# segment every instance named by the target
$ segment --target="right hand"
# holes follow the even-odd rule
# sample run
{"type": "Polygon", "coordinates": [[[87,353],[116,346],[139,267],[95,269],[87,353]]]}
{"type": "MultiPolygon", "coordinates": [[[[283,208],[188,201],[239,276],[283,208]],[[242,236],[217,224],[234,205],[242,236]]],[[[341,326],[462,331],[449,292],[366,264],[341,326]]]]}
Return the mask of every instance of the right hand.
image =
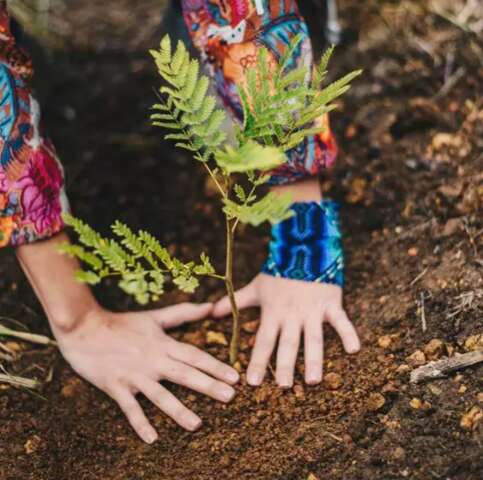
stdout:
{"type": "Polygon", "coordinates": [[[235,395],[235,390],[230,385],[236,384],[240,377],[235,370],[193,346],[176,341],[165,333],[164,329],[178,326],[186,322],[198,320],[207,316],[212,310],[212,304],[197,305],[185,303],[153,311],[117,314],[100,309],[95,309],[84,316],[74,329],[68,332],[58,330],[54,332],[63,355],[77,373],[110,396],[116,401],[139,436],[147,443],[152,443],[159,437],[148,420],[135,397],[137,393],[141,393],[186,430],[193,431],[201,427],[201,419],[181,403],[178,399],[159,383],[161,379],[182,385],[225,403],[229,402],[235,395]]]}

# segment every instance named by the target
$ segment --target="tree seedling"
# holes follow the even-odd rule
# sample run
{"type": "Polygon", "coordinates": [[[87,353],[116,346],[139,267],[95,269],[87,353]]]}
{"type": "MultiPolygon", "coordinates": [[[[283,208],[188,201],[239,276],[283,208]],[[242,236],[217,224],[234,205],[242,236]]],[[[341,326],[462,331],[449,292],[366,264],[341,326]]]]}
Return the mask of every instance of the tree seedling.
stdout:
{"type": "Polygon", "coordinates": [[[233,365],[237,361],[240,324],[239,311],[235,300],[233,271],[235,234],[240,223],[258,226],[265,222],[277,223],[291,216],[291,197],[259,191],[270,180],[269,172],[287,161],[286,153],[311,135],[318,134],[325,128],[321,118],[336,107],[331,102],[349,90],[351,81],[362,72],[357,70],[322,88],[322,83],[327,75],[327,66],[334,48],[327,50],[311,73],[308,66],[292,67],[292,58],[304,38],[296,36],[277,63],[269,60],[269,52],[264,48],[259,49],[256,66],[247,70],[245,81],[237,87],[243,112],[243,122],[234,126],[235,140],[230,143],[221,127],[225,119],[225,111],[217,106],[216,98],[208,93],[210,82],[207,76],[201,74],[198,60],[191,58],[184,44],[180,41],[174,51],[169,36],[162,38],[159,50],[150,51],[164,84],[159,88],[159,103],[153,105],[152,124],[169,131],[163,138],[175,141],[177,147],[190,151],[194,159],[200,162],[210,176],[220,195],[226,223],[226,241],[225,272],[216,272],[207,254],[202,253],[199,261],[186,263],[172,256],[155,237],[145,231],[134,232],[118,220],[111,226],[116,238],[104,238],[84,222],[70,215],[65,215],[65,222],[73,228],[79,236],[80,245],[63,245],[61,251],[81,260],[87,268],[76,273],[77,279],[92,285],[100,283],[106,277],[119,277],[119,287],[141,304],[158,300],[169,281],[183,292],[193,293],[199,285],[200,277],[212,277],[223,281],[231,304],[233,325],[230,347],[230,360],[233,365]]]}

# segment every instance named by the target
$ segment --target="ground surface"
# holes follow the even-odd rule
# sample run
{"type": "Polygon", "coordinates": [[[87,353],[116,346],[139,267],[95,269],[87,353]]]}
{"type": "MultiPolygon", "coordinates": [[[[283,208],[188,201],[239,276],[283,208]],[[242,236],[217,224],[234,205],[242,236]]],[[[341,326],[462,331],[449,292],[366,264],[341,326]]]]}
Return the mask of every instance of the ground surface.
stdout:
{"type": "MultiPolygon", "coordinates": [[[[482,51],[475,35],[435,13],[425,2],[355,1],[340,2],[348,39],[335,60],[336,71],[362,66],[366,72],[332,118],[343,150],[337,169],[323,187],[343,202],[348,260],[347,308],[363,338],[364,350],[354,358],[345,356],[335,335],[327,332],[325,372],[329,377],[321,387],[305,388],[299,371],[294,390],[281,392],[271,381],[258,390],[242,384],[233,403],[225,407],[176,387],[172,389],[205,420],[204,427],[195,434],[184,433],[146,402],[146,408],[162,439],[153,446],[142,445],[110,399],[77,378],[55,350],[25,346],[16,362],[4,365],[10,372],[44,379],[53,371],[40,396],[11,388],[0,389],[0,480],[56,480],[219,479],[296,480],[430,479],[477,480],[483,469],[483,424],[478,420],[483,403],[482,365],[421,386],[410,385],[408,371],[425,360],[478,348],[476,334],[483,334],[482,229],[482,106],[478,101],[482,78],[482,51]],[[423,312],[427,323],[427,332],[422,331],[423,312]]],[[[205,249],[222,260],[222,224],[203,177],[190,160],[159,141],[159,132],[151,130],[146,119],[158,78],[145,51],[159,41],[161,10],[158,1],[80,1],[57,16],[64,47],[48,55],[38,50],[39,90],[46,109],[47,123],[66,165],[71,200],[78,214],[103,229],[115,218],[150,229],[187,259],[205,249]]],[[[9,251],[0,254],[0,314],[20,321],[33,331],[48,333],[42,312],[9,251]]],[[[257,238],[267,234],[248,229],[238,243],[237,279],[240,284],[251,279],[264,259],[264,248],[257,238]]],[[[209,321],[176,334],[226,360],[226,348],[206,344],[206,331],[229,332],[230,321],[209,321]]],[[[99,290],[101,302],[114,309],[127,309],[128,301],[113,287],[99,290]]],[[[250,322],[243,331],[242,362],[246,367],[254,327],[250,322]]],[[[222,289],[215,283],[203,286],[196,298],[218,298],[222,289]]],[[[180,296],[170,295],[163,302],[177,301],[180,296]]],[[[257,320],[255,311],[245,321],[257,320]]]]}

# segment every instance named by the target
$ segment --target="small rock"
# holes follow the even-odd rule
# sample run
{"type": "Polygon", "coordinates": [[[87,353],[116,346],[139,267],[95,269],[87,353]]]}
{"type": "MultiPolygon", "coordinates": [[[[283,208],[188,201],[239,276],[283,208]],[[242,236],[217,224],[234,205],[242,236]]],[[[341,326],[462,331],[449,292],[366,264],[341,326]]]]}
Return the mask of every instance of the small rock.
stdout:
{"type": "Polygon", "coordinates": [[[439,386],[433,384],[429,384],[429,386],[428,387],[432,394],[436,396],[440,396],[441,395],[443,391],[442,390],[439,386]]]}
{"type": "Polygon", "coordinates": [[[25,452],[29,455],[36,452],[39,448],[41,445],[41,439],[39,436],[35,435],[34,436],[27,440],[24,446],[24,448],[25,452]]]}
{"type": "Polygon", "coordinates": [[[342,378],[339,374],[332,372],[330,373],[329,373],[324,377],[324,381],[329,389],[334,390],[336,390],[342,386],[343,382],[342,378]]]}
{"type": "Polygon", "coordinates": [[[408,365],[406,364],[402,364],[398,366],[396,370],[397,373],[402,374],[408,373],[411,369],[412,368],[408,365]]]}
{"type": "Polygon", "coordinates": [[[431,404],[429,402],[422,400],[418,398],[413,398],[409,403],[412,408],[418,410],[420,409],[427,410],[431,408],[431,404]]]}
{"type": "Polygon", "coordinates": [[[385,402],[385,398],[382,394],[378,393],[374,393],[369,396],[369,397],[367,401],[367,406],[370,411],[376,411],[380,409],[384,406],[385,402]]]}
{"type": "Polygon", "coordinates": [[[404,460],[406,456],[406,452],[405,451],[402,447],[398,446],[393,450],[391,455],[393,459],[399,461],[404,460]]]}
{"type": "Polygon", "coordinates": [[[482,421],[483,417],[483,413],[481,409],[477,406],[473,406],[467,413],[463,415],[460,422],[460,426],[468,430],[475,430],[480,422],[482,421]]]}
{"type": "Polygon", "coordinates": [[[463,385],[461,385],[458,390],[458,393],[462,394],[466,392],[467,390],[467,386],[463,385]]]}
{"type": "Polygon", "coordinates": [[[308,480],[319,480],[318,477],[317,478],[314,474],[310,473],[307,479],[308,480]]]}
{"type": "Polygon", "coordinates": [[[439,339],[432,339],[424,348],[424,353],[429,360],[434,360],[440,357],[444,352],[445,346],[443,342],[439,339]]]}
{"type": "Polygon", "coordinates": [[[206,336],[206,340],[209,345],[218,345],[227,346],[228,344],[227,340],[224,334],[220,332],[210,331],[208,331],[206,336]]]}
{"type": "Polygon", "coordinates": [[[205,333],[203,330],[199,329],[193,332],[188,332],[183,335],[183,341],[192,345],[199,347],[204,347],[206,343],[206,338],[205,333]]]}
{"type": "Polygon", "coordinates": [[[71,398],[77,395],[82,387],[83,383],[81,379],[77,377],[72,377],[67,380],[67,381],[62,388],[60,393],[63,397],[67,398],[71,398]]]}
{"type": "Polygon", "coordinates": [[[255,391],[254,397],[257,404],[264,403],[272,396],[272,390],[268,384],[263,384],[262,386],[255,391]]]}
{"type": "Polygon", "coordinates": [[[412,257],[416,257],[417,256],[419,252],[418,248],[414,247],[410,247],[407,252],[408,256],[412,257]]]}
{"type": "Polygon", "coordinates": [[[420,366],[426,363],[426,357],[423,351],[419,350],[416,350],[415,352],[408,357],[406,359],[409,365],[414,366],[420,366]]]}
{"type": "Polygon", "coordinates": [[[422,401],[418,398],[414,398],[409,402],[410,406],[414,409],[420,409],[422,406],[422,401]]]}
{"type": "Polygon", "coordinates": [[[363,178],[357,177],[352,179],[350,186],[350,190],[346,196],[346,201],[351,204],[355,204],[361,202],[364,198],[366,193],[367,181],[363,178]]]}
{"type": "Polygon", "coordinates": [[[378,345],[382,348],[386,349],[390,347],[392,343],[392,339],[390,335],[385,335],[378,338],[378,345]]]}
{"type": "Polygon", "coordinates": [[[473,335],[469,337],[465,340],[464,347],[466,351],[472,351],[483,350],[483,334],[476,334],[478,335],[473,335]]]}
{"type": "Polygon", "coordinates": [[[254,320],[256,321],[247,322],[242,325],[242,330],[248,333],[255,333],[257,330],[259,325],[259,321],[258,320],[254,320]]]}

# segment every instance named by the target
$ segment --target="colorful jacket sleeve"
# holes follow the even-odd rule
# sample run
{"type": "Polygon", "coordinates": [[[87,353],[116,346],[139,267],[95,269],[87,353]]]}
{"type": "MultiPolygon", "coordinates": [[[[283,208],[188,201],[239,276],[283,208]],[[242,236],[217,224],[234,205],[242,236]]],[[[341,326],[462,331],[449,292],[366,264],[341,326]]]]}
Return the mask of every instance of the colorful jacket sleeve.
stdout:
{"type": "Polygon", "coordinates": [[[32,95],[30,85],[33,74],[32,61],[17,44],[11,30],[11,25],[5,2],[0,1],[0,247],[9,245],[17,246],[52,236],[63,228],[62,212],[68,210],[67,202],[64,191],[64,180],[63,171],[52,143],[43,135],[40,123],[40,110],[39,105],[32,95]]]}
{"type": "MultiPolygon", "coordinates": [[[[307,26],[300,14],[295,0],[182,0],[184,18],[195,46],[199,51],[203,62],[214,79],[217,91],[226,106],[236,119],[241,120],[242,110],[235,85],[245,82],[247,68],[254,65],[258,49],[263,46],[267,49],[273,62],[277,61],[295,36],[299,34],[303,35],[303,40],[293,56],[293,67],[313,64],[312,49],[307,26]]],[[[271,184],[287,184],[309,176],[314,176],[333,165],[337,154],[337,145],[329,126],[328,115],[318,120],[325,123],[327,128],[320,134],[308,138],[295,148],[288,152],[288,161],[283,166],[272,172],[271,184]]]]}

